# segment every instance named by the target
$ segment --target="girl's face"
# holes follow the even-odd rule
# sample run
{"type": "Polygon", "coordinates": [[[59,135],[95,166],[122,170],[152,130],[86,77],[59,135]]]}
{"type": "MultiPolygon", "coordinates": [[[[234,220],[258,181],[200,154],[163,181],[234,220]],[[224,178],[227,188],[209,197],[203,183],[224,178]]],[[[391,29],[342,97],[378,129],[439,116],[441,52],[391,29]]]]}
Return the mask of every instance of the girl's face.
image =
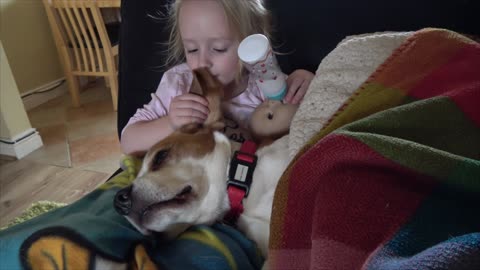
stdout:
{"type": "Polygon", "coordinates": [[[208,67],[211,73],[225,85],[232,83],[235,79],[237,72],[239,59],[237,53],[239,42],[230,28],[221,4],[214,0],[187,0],[181,5],[179,16],[179,27],[180,33],[185,50],[186,60],[188,65],[192,70],[201,67],[208,67]]]}

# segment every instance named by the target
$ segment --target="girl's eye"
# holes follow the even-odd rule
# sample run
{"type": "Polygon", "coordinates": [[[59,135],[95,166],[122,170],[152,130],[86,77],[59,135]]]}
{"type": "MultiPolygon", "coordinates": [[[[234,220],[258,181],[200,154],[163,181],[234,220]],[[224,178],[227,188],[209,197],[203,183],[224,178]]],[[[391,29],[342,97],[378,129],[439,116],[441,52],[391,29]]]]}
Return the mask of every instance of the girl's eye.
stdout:
{"type": "Polygon", "coordinates": [[[227,49],[214,49],[214,51],[219,53],[223,53],[227,51],[227,49]]]}
{"type": "Polygon", "coordinates": [[[198,51],[198,49],[190,49],[192,50],[187,50],[187,53],[191,54],[189,53],[194,53],[198,51]]]}

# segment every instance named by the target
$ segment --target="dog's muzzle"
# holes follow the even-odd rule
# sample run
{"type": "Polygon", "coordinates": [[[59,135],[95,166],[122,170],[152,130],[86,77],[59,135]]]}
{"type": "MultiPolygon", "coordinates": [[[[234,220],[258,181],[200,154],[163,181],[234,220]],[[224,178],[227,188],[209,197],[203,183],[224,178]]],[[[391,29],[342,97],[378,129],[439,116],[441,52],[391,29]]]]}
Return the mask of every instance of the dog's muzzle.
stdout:
{"type": "Polygon", "coordinates": [[[114,207],[117,212],[122,215],[128,215],[130,212],[132,208],[131,191],[132,193],[132,185],[129,186],[118,191],[115,196],[114,201],[114,207]]]}

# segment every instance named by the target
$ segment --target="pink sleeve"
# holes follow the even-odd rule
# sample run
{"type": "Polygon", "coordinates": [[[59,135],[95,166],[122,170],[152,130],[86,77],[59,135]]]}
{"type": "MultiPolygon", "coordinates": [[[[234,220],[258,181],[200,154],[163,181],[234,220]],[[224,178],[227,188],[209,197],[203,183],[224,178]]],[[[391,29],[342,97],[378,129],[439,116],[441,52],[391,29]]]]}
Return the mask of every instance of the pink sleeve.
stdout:
{"type": "Polygon", "coordinates": [[[165,72],[157,89],[156,92],[151,94],[152,99],[149,103],[144,105],[143,108],[139,108],[126,125],[122,132],[122,134],[126,127],[135,123],[145,121],[151,121],[168,115],[170,104],[172,99],[177,96],[188,92],[192,81],[192,75],[183,68],[179,69],[178,66],[165,72]]]}

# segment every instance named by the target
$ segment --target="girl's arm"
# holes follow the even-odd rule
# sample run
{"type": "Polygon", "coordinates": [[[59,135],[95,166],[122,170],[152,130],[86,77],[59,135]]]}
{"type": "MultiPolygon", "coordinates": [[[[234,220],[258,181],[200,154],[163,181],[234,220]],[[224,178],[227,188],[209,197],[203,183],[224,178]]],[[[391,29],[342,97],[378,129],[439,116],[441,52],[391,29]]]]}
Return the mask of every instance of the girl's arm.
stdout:
{"type": "MultiPolygon", "coordinates": [[[[186,124],[194,122],[203,123],[206,119],[209,113],[208,106],[208,101],[203,97],[193,94],[187,93],[185,94],[176,96],[172,100],[169,107],[168,115],[158,118],[152,120],[140,121],[127,126],[123,132],[121,140],[122,151],[126,154],[137,155],[142,155],[152,146],[172,133],[176,129],[186,124]]],[[[150,104],[155,104],[151,102],[150,104]]]]}
{"type": "Polygon", "coordinates": [[[147,150],[156,143],[171,134],[174,130],[170,123],[169,117],[168,115],[154,120],[148,121],[143,121],[135,123],[125,128],[122,135],[121,142],[121,146],[123,153],[131,155],[136,155],[140,156],[146,153],[147,150]]]}
{"type": "Polygon", "coordinates": [[[123,153],[127,154],[142,155],[152,146],[172,133],[177,128],[183,124],[193,121],[199,121],[207,117],[197,112],[199,109],[208,115],[208,110],[194,102],[202,102],[202,99],[195,97],[191,98],[191,94],[188,94],[191,82],[191,72],[186,64],[182,64],[172,68],[164,73],[157,89],[150,102],[137,110],[128,123],[122,132],[121,141],[121,146],[123,153]]]}

